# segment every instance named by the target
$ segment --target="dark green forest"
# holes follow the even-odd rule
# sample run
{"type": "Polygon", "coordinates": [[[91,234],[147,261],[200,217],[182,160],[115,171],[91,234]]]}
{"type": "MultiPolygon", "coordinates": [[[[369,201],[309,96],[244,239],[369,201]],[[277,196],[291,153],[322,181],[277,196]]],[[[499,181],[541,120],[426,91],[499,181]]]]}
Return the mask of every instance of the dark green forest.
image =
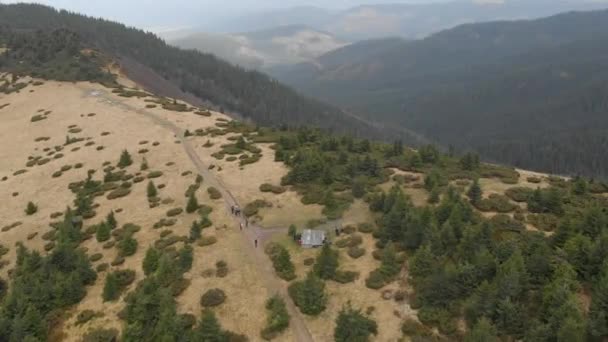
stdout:
{"type": "Polygon", "coordinates": [[[366,281],[368,288],[381,288],[392,281],[402,267],[406,267],[415,290],[410,302],[422,324],[406,320],[403,329],[410,337],[434,340],[431,328],[436,327],[448,340],[485,341],[512,340],[537,341],[601,341],[608,337],[608,305],[606,287],[608,283],[608,199],[600,194],[608,192],[605,184],[578,178],[568,181],[553,176],[549,188],[533,190],[514,186],[506,194],[512,200],[527,204],[527,210],[505,205],[494,196],[481,200],[483,189],[476,180],[480,178],[497,178],[506,184],[515,184],[520,177],[514,170],[480,163],[475,155],[452,157],[441,153],[431,145],[416,151],[405,148],[398,142],[390,145],[343,137],[330,136],[315,130],[300,130],[296,132],[267,132],[263,139],[274,136],[277,143],[276,158],[285,162],[292,170],[283,180],[303,193],[302,201],[323,204],[329,214],[338,212],[355,198],[363,198],[375,214],[377,229],[373,233],[376,240],[377,254],[382,263],[379,269],[370,273],[366,281]],[[401,176],[393,176],[388,167],[425,173],[424,188],[429,192],[429,205],[416,208],[401,187],[409,181],[401,176]],[[388,192],[381,191],[377,186],[390,178],[400,182],[388,192]],[[463,336],[458,330],[458,322],[462,317],[466,323],[469,332],[463,336]],[[479,212],[500,212],[486,219],[479,212]],[[540,231],[527,230],[525,224],[534,224],[540,231]],[[449,185],[449,181],[468,185],[449,185]]]}
{"type": "MultiPolygon", "coordinates": [[[[368,124],[347,115],[338,108],[302,96],[289,88],[261,73],[242,69],[209,55],[192,50],[184,50],[170,46],[153,34],[107,20],[94,18],[33,4],[17,4],[15,5],[0,5],[0,22],[4,28],[1,32],[43,31],[47,32],[59,29],[68,30],[78,35],[84,47],[96,49],[114,58],[134,61],[149,68],[162,77],[180,87],[182,91],[190,93],[229,111],[235,112],[261,125],[314,125],[340,131],[381,137],[384,133],[368,124]]],[[[59,73],[46,73],[46,76],[55,78],[59,73]]],[[[14,41],[11,37],[0,39],[4,41],[14,41]]],[[[46,45],[54,43],[50,40],[46,45]]]]}
{"type": "Polygon", "coordinates": [[[608,178],[605,154],[608,125],[607,104],[608,11],[592,12],[569,13],[531,21],[497,22],[464,25],[438,33],[422,40],[398,42],[391,40],[353,44],[318,58],[319,67],[302,65],[275,73],[277,78],[311,95],[349,108],[363,116],[408,128],[446,147],[451,146],[460,151],[475,150],[487,160],[553,173],[608,178]],[[375,54],[364,47],[375,49],[375,54]]]}

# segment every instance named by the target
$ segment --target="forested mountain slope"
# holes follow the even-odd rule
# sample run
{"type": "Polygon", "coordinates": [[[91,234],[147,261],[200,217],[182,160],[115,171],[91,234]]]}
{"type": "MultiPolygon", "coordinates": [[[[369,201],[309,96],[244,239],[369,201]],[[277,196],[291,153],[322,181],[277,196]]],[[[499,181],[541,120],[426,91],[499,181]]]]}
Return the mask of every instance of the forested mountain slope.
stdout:
{"type": "Polygon", "coordinates": [[[299,66],[291,70],[275,73],[278,78],[314,96],[353,108],[379,120],[398,124],[423,134],[447,146],[452,145],[461,149],[473,148],[493,160],[551,172],[607,177],[606,158],[601,157],[606,145],[606,86],[608,79],[605,66],[608,52],[605,47],[608,35],[608,11],[564,14],[534,21],[500,22],[466,25],[431,36],[427,39],[390,46],[383,45],[379,54],[365,53],[362,60],[356,60],[356,46],[344,47],[340,54],[348,56],[342,64],[320,62],[314,67],[299,66]]]}
{"type": "Polygon", "coordinates": [[[224,62],[211,55],[191,50],[182,50],[168,45],[153,34],[102,19],[97,19],[63,11],[57,11],[49,7],[30,4],[18,4],[16,5],[0,5],[0,22],[5,28],[5,32],[13,31],[36,30],[50,31],[60,28],[74,32],[84,41],[83,45],[99,49],[115,58],[123,58],[128,61],[127,66],[133,61],[152,70],[167,80],[179,86],[183,91],[212,102],[217,106],[251,119],[260,124],[269,125],[287,124],[292,125],[307,124],[362,134],[381,135],[367,124],[346,115],[339,109],[301,96],[289,88],[260,73],[247,71],[224,62]]]}

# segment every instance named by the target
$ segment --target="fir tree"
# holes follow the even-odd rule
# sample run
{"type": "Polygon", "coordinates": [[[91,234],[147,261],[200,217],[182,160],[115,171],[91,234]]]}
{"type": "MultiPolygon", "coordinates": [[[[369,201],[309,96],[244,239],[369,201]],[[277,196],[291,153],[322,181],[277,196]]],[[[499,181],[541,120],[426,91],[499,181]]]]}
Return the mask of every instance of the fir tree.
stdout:
{"type": "Polygon", "coordinates": [[[496,330],[489,320],[484,317],[478,321],[476,325],[467,334],[464,339],[465,342],[497,342],[499,341],[496,330]]]}
{"type": "Polygon", "coordinates": [[[468,191],[467,194],[472,204],[475,205],[479,204],[481,201],[483,193],[480,185],[478,179],[475,179],[468,191]]]}
{"type": "Polygon", "coordinates": [[[158,268],[159,264],[159,260],[161,256],[160,252],[156,249],[152,247],[150,247],[147,251],[145,257],[143,261],[142,267],[145,275],[147,276],[152,274],[155,273],[158,268]]]}
{"type": "Polygon", "coordinates": [[[112,272],[107,275],[104,286],[102,296],[104,302],[110,301],[114,301],[118,299],[120,295],[120,286],[119,281],[115,273],[112,272]]]}
{"type": "Polygon", "coordinates": [[[326,309],[327,301],[327,296],[325,292],[325,283],[312,272],[310,272],[304,281],[296,282],[289,286],[289,293],[292,298],[302,313],[314,316],[318,315],[326,309]]]}
{"type": "Polygon", "coordinates": [[[316,262],[313,268],[315,275],[322,279],[331,279],[334,277],[339,266],[338,261],[338,252],[332,249],[328,244],[324,244],[321,251],[317,257],[316,262]]]}
{"type": "Polygon", "coordinates": [[[30,201],[27,205],[25,211],[26,215],[30,216],[33,215],[38,211],[38,207],[34,203],[30,201]]]}
{"type": "Polygon", "coordinates": [[[189,197],[188,200],[186,208],[186,212],[189,213],[193,213],[198,210],[200,206],[199,205],[198,201],[194,192],[192,192],[189,197]]]}
{"type": "Polygon", "coordinates": [[[121,154],[117,167],[121,168],[125,168],[133,164],[133,161],[131,156],[127,150],[123,150],[123,151],[121,154]]]}
{"type": "Polygon", "coordinates": [[[188,272],[192,268],[193,258],[193,250],[191,246],[190,245],[186,245],[179,251],[178,256],[178,264],[182,272],[188,272]]]}
{"type": "Polygon", "coordinates": [[[109,229],[113,229],[117,228],[118,223],[115,217],[115,214],[113,210],[108,214],[108,215],[106,219],[106,224],[111,228],[109,229]]]}
{"type": "Polygon", "coordinates": [[[157,188],[156,187],[153,181],[150,181],[147,186],[147,194],[148,198],[153,198],[157,196],[158,194],[157,188]]]}
{"type": "Polygon", "coordinates": [[[376,335],[378,332],[378,327],[375,321],[363,315],[360,310],[356,310],[351,307],[350,303],[349,303],[341,309],[336,320],[336,327],[334,331],[334,341],[339,342],[362,342],[369,341],[371,335],[376,335]]]}
{"type": "Polygon", "coordinates": [[[202,234],[202,228],[198,221],[193,221],[193,222],[190,229],[190,234],[189,238],[191,242],[193,242],[201,238],[202,234]]]}
{"type": "Polygon", "coordinates": [[[109,225],[105,222],[104,222],[100,224],[99,224],[96,231],[96,240],[99,242],[104,242],[109,240],[111,236],[111,230],[109,225]]]}

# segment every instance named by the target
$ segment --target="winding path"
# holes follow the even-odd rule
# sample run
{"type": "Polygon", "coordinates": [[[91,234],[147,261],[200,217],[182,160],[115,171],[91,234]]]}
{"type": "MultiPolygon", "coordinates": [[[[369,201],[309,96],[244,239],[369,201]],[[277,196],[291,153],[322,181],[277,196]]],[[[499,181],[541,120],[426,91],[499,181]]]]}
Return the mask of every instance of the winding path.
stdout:
{"type": "MultiPolygon", "coordinates": [[[[314,340],[304,321],[302,316],[289,296],[284,282],[276,276],[270,260],[264,253],[263,248],[264,242],[268,241],[273,235],[287,232],[287,228],[264,229],[260,226],[250,224],[248,228],[244,228],[241,235],[244,249],[256,264],[268,291],[272,294],[278,294],[283,298],[291,318],[290,325],[297,341],[304,342],[313,342],[314,340]],[[259,247],[255,248],[255,240],[258,240],[259,247]]],[[[227,213],[232,217],[236,227],[245,226],[245,218],[231,215],[231,206],[237,206],[242,207],[221,180],[216,177],[201,160],[189,140],[185,139],[184,130],[172,122],[144,109],[135,107],[112,97],[105,90],[93,89],[82,86],[85,96],[98,98],[106,103],[144,116],[160,126],[172,132],[180,141],[187,155],[207,184],[216,188],[222,193],[227,213]]]]}

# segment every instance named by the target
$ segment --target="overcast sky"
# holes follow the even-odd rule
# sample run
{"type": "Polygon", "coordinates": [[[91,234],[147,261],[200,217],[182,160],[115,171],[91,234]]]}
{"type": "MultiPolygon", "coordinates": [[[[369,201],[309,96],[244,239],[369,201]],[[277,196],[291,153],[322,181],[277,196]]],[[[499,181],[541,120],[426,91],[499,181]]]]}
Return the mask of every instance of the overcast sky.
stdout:
{"type": "Polygon", "coordinates": [[[62,9],[66,9],[89,15],[107,18],[140,27],[151,28],[156,25],[175,25],[179,20],[178,13],[181,12],[184,17],[184,22],[191,22],[193,13],[200,15],[200,21],[219,20],[224,17],[229,16],[233,17],[253,11],[261,11],[270,9],[300,6],[313,6],[325,8],[346,8],[363,4],[386,3],[423,3],[447,1],[447,0],[318,0],[173,0],[169,1],[149,0],[40,0],[30,1],[8,0],[0,0],[0,3],[33,2],[41,3],[62,9]]]}

